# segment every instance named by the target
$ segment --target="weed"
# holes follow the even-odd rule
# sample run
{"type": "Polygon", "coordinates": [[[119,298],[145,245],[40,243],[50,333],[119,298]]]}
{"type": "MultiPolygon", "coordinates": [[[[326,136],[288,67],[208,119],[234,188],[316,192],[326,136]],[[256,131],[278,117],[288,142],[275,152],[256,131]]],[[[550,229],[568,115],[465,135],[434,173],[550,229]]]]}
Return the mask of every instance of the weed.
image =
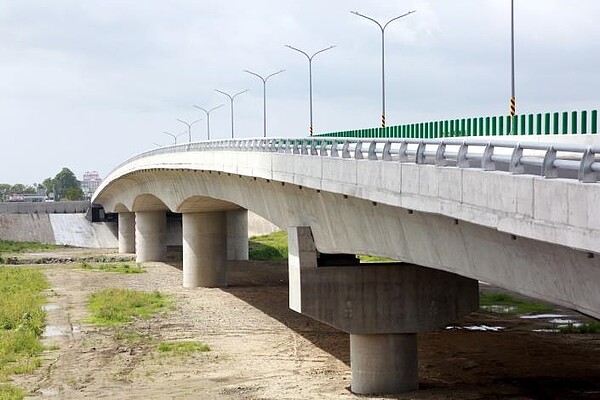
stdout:
{"type": "Polygon", "coordinates": [[[395,261],[389,258],[375,256],[367,255],[358,255],[358,258],[363,262],[388,262],[395,261]]]}
{"type": "Polygon", "coordinates": [[[251,237],[249,243],[249,258],[252,260],[269,260],[276,261],[287,260],[288,254],[288,242],[287,233],[284,231],[278,231],[271,234],[251,237]]]}
{"type": "Polygon", "coordinates": [[[96,271],[107,272],[111,272],[124,274],[128,274],[143,273],[147,271],[144,268],[138,264],[127,262],[94,263],[83,262],[78,266],[82,269],[96,271]]]}
{"type": "MultiPolygon", "coordinates": [[[[42,291],[48,287],[43,274],[39,271],[27,268],[0,267],[0,381],[6,381],[11,374],[21,374],[30,372],[38,368],[41,362],[39,356],[44,349],[39,339],[42,333],[45,314],[41,307],[45,301],[42,291]]],[[[13,386],[4,385],[0,387],[0,399],[18,399],[23,398],[23,391],[13,386]]]]}
{"type": "Polygon", "coordinates": [[[158,346],[158,350],[163,353],[170,353],[178,355],[185,355],[197,352],[206,352],[210,351],[210,347],[207,344],[195,341],[181,341],[177,342],[161,342],[158,346]]]}
{"type": "Polygon", "coordinates": [[[549,305],[532,301],[517,298],[505,293],[498,293],[482,292],[480,295],[480,306],[482,310],[494,313],[509,314],[521,314],[545,312],[551,311],[553,307],[549,305]]]}
{"type": "Polygon", "coordinates": [[[25,394],[24,390],[20,388],[11,385],[5,384],[0,384],[0,400],[20,400],[24,398],[25,394]]]}
{"type": "Polygon", "coordinates": [[[90,322],[100,325],[117,325],[129,322],[134,318],[140,318],[145,319],[162,310],[170,303],[169,297],[164,295],[157,291],[151,293],[125,289],[108,288],[90,295],[88,303],[88,307],[91,312],[90,322]]]}

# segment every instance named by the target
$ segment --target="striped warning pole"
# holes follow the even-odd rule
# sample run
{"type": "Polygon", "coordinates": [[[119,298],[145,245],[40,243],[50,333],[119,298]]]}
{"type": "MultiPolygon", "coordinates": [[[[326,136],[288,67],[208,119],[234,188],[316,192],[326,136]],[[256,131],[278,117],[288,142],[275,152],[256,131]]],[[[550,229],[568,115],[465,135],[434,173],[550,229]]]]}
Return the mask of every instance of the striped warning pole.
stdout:
{"type": "Polygon", "coordinates": [[[514,122],[516,111],[516,101],[514,96],[511,96],[510,101],[510,118],[511,122],[509,128],[508,126],[509,132],[509,133],[516,134],[516,125],[514,122]]]}
{"type": "Polygon", "coordinates": [[[311,124],[309,127],[309,136],[311,136],[312,138],[313,134],[313,127],[311,124]]]}
{"type": "Polygon", "coordinates": [[[381,127],[384,128],[385,128],[386,124],[385,115],[386,114],[382,113],[381,118],[381,127]]]}

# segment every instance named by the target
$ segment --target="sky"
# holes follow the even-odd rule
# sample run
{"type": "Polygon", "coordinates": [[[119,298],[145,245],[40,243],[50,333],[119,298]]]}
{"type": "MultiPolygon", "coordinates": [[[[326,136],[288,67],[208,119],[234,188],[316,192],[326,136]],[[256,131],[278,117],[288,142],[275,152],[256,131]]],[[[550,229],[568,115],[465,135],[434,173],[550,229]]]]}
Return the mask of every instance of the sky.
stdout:
{"type": "MultiPolygon", "coordinates": [[[[353,9],[383,22],[412,10],[417,12],[389,24],[385,32],[386,56],[386,113],[388,126],[439,119],[508,114],[510,91],[510,0],[328,0],[240,0],[218,1],[195,0],[0,0],[0,183],[37,184],[68,166],[80,179],[85,171],[98,171],[103,178],[127,157],[174,142],[164,131],[179,135],[179,143],[188,141],[187,129],[177,118],[190,122],[204,117],[192,127],[192,141],[207,139],[206,115],[192,105],[208,108],[225,104],[210,114],[211,139],[231,137],[230,100],[213,89],[233,93],[248,89],[234,100],[235,137],[258,137],[263,135],[263,82],[242,71],[246,69],[264,76],[282,69],[286,71],[267,80],[267,134],[271,137],[306,137],[309,130],[308,59],[283,45],[292,45],[310,54],[331,45],[337,46],[314,57],[312,66],[314,130],[318,133],[378,126],[381,112],[381,31],[374,23],[349,13],[353,9]]],[[[600,4],[598,0],[514,0],[517,113],[597,109],[600,101],[600,4]]]]}

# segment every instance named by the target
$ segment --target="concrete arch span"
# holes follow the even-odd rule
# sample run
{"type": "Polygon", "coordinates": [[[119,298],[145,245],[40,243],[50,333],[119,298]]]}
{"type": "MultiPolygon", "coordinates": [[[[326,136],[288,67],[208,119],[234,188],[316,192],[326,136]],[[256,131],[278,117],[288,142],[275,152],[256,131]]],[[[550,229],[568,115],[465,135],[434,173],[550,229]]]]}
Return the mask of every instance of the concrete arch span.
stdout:
{"type": "Polygon", "coordinates": [[[595,283],[600,281],[600,257],[590,258],[589,253],[558,245],[511,235],[488,227],[467,222],[439,214],[416,211],[307,187],[287,182],[216,171],[154,169],[136,172],[136,184],[129,178],[124,189],[118,181],[106,187],[97,199],[110,204],[109,198],[115,203],[133,204],[140,194],[148,192],[149,182],[159,199],[170,209],[176,211],[183,209],[199,212],[238,206],[254,212],[281,227],[310,226],[317,250],[324,253],[343,253],[376,255],[432,268],[491,283],[532,297],[577,309],[587,314],[600,317],[600,296],[595,283]]]}

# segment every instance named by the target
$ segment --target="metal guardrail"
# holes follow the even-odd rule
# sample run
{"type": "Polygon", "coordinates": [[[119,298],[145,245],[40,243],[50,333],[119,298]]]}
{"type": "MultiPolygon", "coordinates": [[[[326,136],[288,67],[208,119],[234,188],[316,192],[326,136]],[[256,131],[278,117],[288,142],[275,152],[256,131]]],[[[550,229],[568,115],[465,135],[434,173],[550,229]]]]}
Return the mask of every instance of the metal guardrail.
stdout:
{"type": "Polygon", "coordinates": [[[553,144],[459,138],[435,139],[368,139],[346,138],[329,139],[321,138],[250,138],[207,141],[166,147],[145,152],[133,157],[117,166],[109,175],[126,164],[144,158],[162,154],[209,151],[246,151],[279,153],[388,162],[408,162],[441,166],[455,166],[459,168],[480,168],[486,171],[496,170],[498,165],[503,165],[510,174],[534,174],[547,178],[567,177],[577,179],[582,182],[589,183],[598,181],[600,170],[600,160],[595,159],[600,152],[600,146],[589,146],[563,143],[553,144]]]}

